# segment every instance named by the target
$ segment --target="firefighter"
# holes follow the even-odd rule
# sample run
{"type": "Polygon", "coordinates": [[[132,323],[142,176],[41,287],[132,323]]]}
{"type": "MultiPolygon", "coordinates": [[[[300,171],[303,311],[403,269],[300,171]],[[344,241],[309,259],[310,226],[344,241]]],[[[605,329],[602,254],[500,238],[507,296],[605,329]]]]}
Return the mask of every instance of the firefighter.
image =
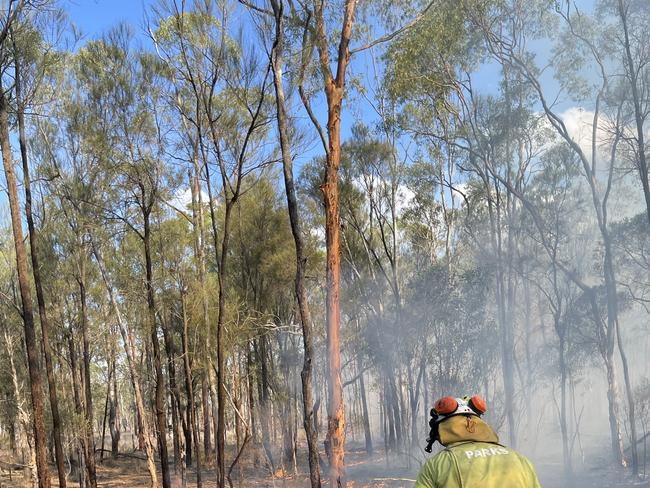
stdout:
{"type": "Polygon", "coordinates": [[[533,466],[527,458],[510,448],[501,445],[495,432],[487,423],[480,418],[487,410],[485,402],[480,396],[457,398],[446,396],[437,401],[431,411],[430,432],[426,451],[431,453],[431,447],[436,440],[445,448],[424,464],[415,483],[414,488],[541,488],[533,466]]]}

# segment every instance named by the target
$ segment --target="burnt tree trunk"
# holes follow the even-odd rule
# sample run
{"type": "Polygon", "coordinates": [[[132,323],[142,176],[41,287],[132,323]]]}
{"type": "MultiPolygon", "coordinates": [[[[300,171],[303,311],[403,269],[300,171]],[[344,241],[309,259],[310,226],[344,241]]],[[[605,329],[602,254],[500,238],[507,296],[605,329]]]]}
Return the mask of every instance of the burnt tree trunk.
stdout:
{"type": "Polygon", "coordinates": [[[278,129],[282,154],[285,189],[288,210],[296,254],[295,294],[298,304],[302,331],[304,354],[301,374],[303,406],[303,425],[307,440],[311,487],[316,488],[321,486],[317,438],[314,422],[312,378],[313,345],[312,332],[313,327],[304,280],[307,259],[305,255],[301,224],[298,207],[293,172],[293,159],[291,155],[291,144],[289,138],[289,127],[282,76],[283,62],[284,36],[283,16],[284,4],[283,0],[272,0],[271,4],[273,8],[276,26],[275,42],[272,61],[273,67],[278,129]]]}

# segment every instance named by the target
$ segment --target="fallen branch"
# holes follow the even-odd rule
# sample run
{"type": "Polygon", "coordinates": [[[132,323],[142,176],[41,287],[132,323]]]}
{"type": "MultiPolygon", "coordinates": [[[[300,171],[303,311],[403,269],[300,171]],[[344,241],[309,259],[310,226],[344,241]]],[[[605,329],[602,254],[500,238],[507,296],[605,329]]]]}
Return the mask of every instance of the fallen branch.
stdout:
{"type": "Polygon", "coordinates": [[[0,461],[0,469],[5,470],[12,471],[17,471],[30,468],[32,466],[22,464],[14,463],[9,463],[4,461],[0,461]]]}
{"type": "Polygon", "coordinates": [[[243,453],[246,446],[251,437],[250,433],[247,431],[243,442],[240,448],[238,453],[230,466],[228,471],[227,478],[230,488],[234,488],[231,476],[234,468],[238,462],[240,458],[243,453]]]}
{"type": "MultiPolygon", "coordinates": [[[[134,454],[127,453],[121,452],[123,453],[118,453],[118,457],[125,457],[132,458],[145,461],[147,460],[146,455],[145,457],[134,454]]],[[[100,452],[105,452],[112,453],[112,451],[107,449],[97,448],[96,447],[95,452],[95,453],[100,452]]]]}

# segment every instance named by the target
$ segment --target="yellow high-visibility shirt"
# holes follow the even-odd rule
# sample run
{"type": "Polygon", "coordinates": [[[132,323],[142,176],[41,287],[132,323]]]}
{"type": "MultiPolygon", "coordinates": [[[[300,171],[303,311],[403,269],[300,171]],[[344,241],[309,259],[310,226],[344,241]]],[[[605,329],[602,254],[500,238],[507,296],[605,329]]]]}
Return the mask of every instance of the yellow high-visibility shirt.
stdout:
{"type": "Polygon", "coordinates": [[[527,458],[512,449],[490,442],[463,441],[447,445],[447,447],[425,463],[420,472],[416,482],[413,488],[541,488],[533,466],[527,458]]]}

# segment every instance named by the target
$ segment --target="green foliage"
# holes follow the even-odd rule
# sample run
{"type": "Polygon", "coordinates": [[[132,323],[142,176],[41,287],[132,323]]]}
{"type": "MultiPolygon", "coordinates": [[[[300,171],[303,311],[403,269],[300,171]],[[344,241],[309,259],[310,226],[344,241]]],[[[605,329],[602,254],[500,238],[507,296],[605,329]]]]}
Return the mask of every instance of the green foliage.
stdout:
{"type": "Polygon", "coordinates": [[[434,104],[440,103],[452,89],[452,83],[455,77],[456,65],[464,59],[469,63],[468,36],[463,8],[451,8],[456,2],[433,6],[425,15],[423,19],[392,43],[385,56],[386,70],[386,86],[390,95],[400,101],[411,97],[419,100],[428,99],[434,104]]]}

